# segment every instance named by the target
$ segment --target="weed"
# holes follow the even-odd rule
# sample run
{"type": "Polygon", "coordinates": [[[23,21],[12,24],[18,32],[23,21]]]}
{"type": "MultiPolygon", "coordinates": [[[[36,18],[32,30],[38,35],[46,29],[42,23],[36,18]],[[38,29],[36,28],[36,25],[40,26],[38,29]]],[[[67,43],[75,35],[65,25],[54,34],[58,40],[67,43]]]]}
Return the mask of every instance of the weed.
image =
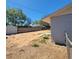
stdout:
{"type": "Polygon", "coordinates": [[[46,45],[48,38],[49,40],[49,36],[44,34],[44,35],[41,36],[40,41],[41,43],[45,43],[46,45]]]}
{"type": "Polygon", "coordinates": [[[48,36],[44,36],[43,39],[49,39],[49,37],[48,36]]]}
{"type": "Polygon", "coordinates": [[[37,44],[33,44],[32,47],[39,47],[39,45],[37,44]]]}
{"type": "Polygon", "coordinates": [[[41,43],[45,43],[46,45],[46,40],[45,39],[41,39],[40,42],[41,43]]]}

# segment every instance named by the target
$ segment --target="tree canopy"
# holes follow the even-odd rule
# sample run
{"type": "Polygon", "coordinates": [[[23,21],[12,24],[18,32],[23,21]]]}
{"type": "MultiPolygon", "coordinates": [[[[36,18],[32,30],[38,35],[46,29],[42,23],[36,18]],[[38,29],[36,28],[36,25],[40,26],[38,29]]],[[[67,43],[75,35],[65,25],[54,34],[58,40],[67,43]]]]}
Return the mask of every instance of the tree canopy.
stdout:
{"type": "Polygon", "coordinates": [[[37,20],[33,22],[33,24],[37,24],[41,26],[43,26],[49,28],[50,28],[50,25],[47,23],[43,21],[43,19],[39,20],[37,20]]]}
{"type": "Polygon", "coordinates": [[[7,9],[6,12],[6,24],[8,25],[21,26],[26,25],[24,23],[27,21],[28,24],[29,22],[28,26],[31,22],[31,20],[25,15],[21,9],[17,9],[13,8],[11,9],[7,9]]]}

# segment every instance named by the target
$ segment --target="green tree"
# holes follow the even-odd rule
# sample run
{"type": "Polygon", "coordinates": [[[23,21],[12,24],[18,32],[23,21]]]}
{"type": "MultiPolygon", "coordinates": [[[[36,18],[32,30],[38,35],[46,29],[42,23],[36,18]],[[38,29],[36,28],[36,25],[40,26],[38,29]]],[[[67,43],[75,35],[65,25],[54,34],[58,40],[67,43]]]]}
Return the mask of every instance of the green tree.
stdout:
{"type": "Polygon", "coordinates": [[[13,8],[11,9],[7,9],[6,12],[6,25],[12,25],[17,26],[21,26],[25,23],[24,22],[28,20],[28,17],[21,11],[23,10],[13,8]]]}
{"type": "Polygon", "coordinates": [[[42,18],[41,20],[37,20],[32,23],[35,24],[40,24],[38,25],[43,26],[47,28],[51,28],[50,27],[49,23],[44,22],[42,18]]]}
{"type": "Polygon", "coordinates": [[[37,20],[32,23],[34,24],[41,24],[39,22],[41,21],[37,20]]]}

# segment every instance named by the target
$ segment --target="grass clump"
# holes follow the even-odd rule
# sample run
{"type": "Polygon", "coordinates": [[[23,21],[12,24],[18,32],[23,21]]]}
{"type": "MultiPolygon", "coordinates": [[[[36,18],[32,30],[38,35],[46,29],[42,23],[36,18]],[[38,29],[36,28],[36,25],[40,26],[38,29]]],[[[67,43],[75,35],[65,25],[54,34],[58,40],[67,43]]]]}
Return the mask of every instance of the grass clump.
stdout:
{"type": "Polygon", "coordinates": [[[40,42],[41,43],[45,43],[46,44],[47,43],[45,39],[41,39],[40,42]]]}
{"type": "Polygon", "coordinates": [[[49,36],[44,34],[44,35],[41,36],[40,41],[41,43],[45,43],[46,44],[49,38],[49,36]]]}
{"type": "Polygon", "coordinates": [[[43,39],[49,39],[49,37],[48,36],[44,36],[43,39]]]}
{"type": "Polygon", "coordinates": [[[39,45],[37,44],[33,44],[32,47],[39,47],[39,45]]]}

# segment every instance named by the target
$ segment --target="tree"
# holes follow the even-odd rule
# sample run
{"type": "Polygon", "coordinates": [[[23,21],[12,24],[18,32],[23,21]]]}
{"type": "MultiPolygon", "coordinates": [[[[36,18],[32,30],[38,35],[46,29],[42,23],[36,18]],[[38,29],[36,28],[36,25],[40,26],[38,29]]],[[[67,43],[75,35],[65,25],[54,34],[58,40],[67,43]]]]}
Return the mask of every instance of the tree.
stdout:
{"type": "Polygon", "coordinates": [[[35,24],[39,24],[39,25],[47,28],[51,28],[50,27],[49,23],[44,22],[42,18],[41,20],[37,20],[32,23],[35,24]]]}
{"type": "Polygon", "coordinates": [[[13,9],[7,9],[6,12],[6,24],[9,25],[19,26],[23,26],[24,22],[27,21],[28,21],[28,17],[21,11],[23,10],[17,9],[11,8],[13,9]]]}
{"type": "Polygon", "coordinates": [[[31,19],[29,18],[26,19],[28,20],[24,22],[24,26],[25,26],[29,27],[27,26],[31,24],[31,19]]]}

